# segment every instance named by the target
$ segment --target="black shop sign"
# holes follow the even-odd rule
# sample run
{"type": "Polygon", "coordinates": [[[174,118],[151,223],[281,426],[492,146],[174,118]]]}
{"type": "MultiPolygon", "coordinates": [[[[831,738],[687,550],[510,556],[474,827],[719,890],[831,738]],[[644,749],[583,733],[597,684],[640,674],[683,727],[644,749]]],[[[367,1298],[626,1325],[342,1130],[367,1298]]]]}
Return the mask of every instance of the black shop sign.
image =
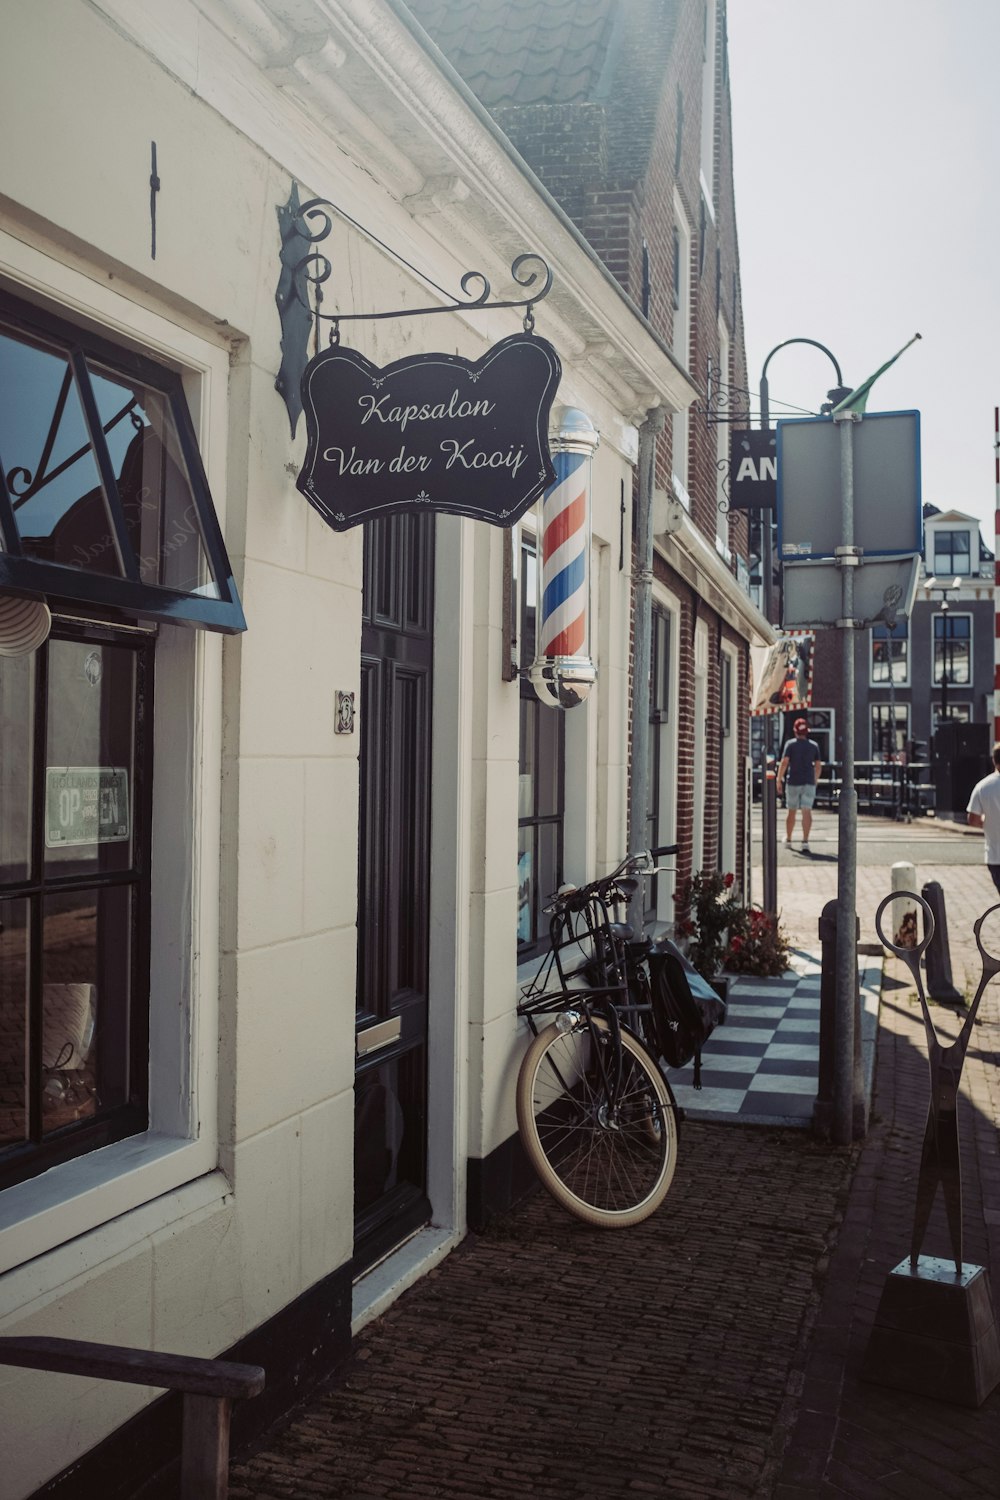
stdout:
{"type": "Polygon", "coordinates": [[[775,431],[770,429],[732,430],[730,448],[730,510],[772,509],[776,506],[777,486],[777,469],[775,431]]]}
{"type": "Polygon", "coordinates": [[[301,385],[308,440],[306,459],[296,485],[331,527],[339,531],[391,513],[423,510],[461,515],[511,528],[555,478],[548,447],[549,415],[561,374],[558,356],[547,340],[525,333],[502,340],[476,362],[440,352],[408,357],[380,369],[355,350],[337,345],[318,353],[307,365],[301,385]]]}

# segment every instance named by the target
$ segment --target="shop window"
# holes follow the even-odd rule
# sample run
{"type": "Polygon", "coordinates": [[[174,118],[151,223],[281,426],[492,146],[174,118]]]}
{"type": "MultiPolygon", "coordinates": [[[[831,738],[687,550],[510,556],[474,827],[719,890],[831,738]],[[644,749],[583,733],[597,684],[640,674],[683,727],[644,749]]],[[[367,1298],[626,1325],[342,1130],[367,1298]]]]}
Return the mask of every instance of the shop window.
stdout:
{"type": "Polygon", "coordinates": [[[908,620],[898,620],[892,631],[882,624],[871,627],[871,640],[870,683],[874,685],[887,685],[891,680],[896,686],[909,684],[908,620]]]}
{"type": "Polygon", "coordinates": [[[565,713],[541,703],[526,673],[535,656],[537,596],[537,558],[535,537],[522,527],[518,560],[519,603],[520,727],[518,801],[517,940],[519,958],[528,958],[546,944],[548,936],[544,907],[562,882],[565,757],[565,713]]]}
{"type": "MultiPolygon", "coordinates": [[[[218,915],[218,743],[221,706],[221,650],[199,630],[235,632],[245,625],[179,374],[173,369],[0,292],[0,589],[45,596],[52,613],[52,635],[33,655],[0,658],[0,1183],[4,1191],[0,1271],[53,1246],[209,1171],[216,1165],[218,990],[213,934],[218,915]]],[[[216,346],[147,313],[141,322],[160,346],[224,394],[228,360],[216,346]]],[[[204,402],[204,434],[217,472],[225,437],[224,401],[204,402]]],[[[90,282],[65,274],[76,302],[96,321],[111,299],[89,302],[90,282]]]]}
{"type": "Polygon", "coordinates": [[[245,621],[209,492],[179,375],[8,296],[0,296],[0,382],[4,391],[0,417],[0,587],[59,597],[119,618],[138,615],[232,632],[244,629],[245,621]]]}
{"type": "Polygon", "coordinates": [[[972,620],[970,615],[957,615],[948,610],[934,614],[933,633],[934,642],[932,680],[935,685],[946,684],[967,685],[971,682],[971,654],[972,620]]]}
{"type": "Polygon", "coordinates": [[[69,1158],[141,1131],[147,1126],[151,743],[154,636],[150,633],[57,621],[48,642],[36,654],[0,659],[0,1088],[0,1187],[21,1181],[69,1158]]]}
{"type": "Polygon", "coordinates": [[[946,577],[968,575],[971,571],[970,532],[966,530],[935,530],[933,540],[933,562],[932,571],[934,575],[946,577]]]}

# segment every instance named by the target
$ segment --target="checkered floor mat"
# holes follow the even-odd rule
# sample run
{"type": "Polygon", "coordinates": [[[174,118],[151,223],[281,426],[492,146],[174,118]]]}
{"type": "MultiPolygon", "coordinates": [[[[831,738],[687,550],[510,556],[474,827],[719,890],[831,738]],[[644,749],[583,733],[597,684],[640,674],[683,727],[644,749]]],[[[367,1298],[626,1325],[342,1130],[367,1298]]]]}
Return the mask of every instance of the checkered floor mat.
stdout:
{"type": "MultiPolygon", "coordinates": [[[[667,1073],[676,1098],[689,1119],[809,1126],[818,1087],[821,970],[819,953],[795,952],[792,967],[784,977],[767,979],[742,976],[730,978],[727,1021],[713,1033],[702,1055],[702,1090],[693,1089],[693,1063],[667,1073]]],[[[877,1015],[881,978],[881,961],[860,955],[861,1003],[868,1016],[877,1015]]]]}

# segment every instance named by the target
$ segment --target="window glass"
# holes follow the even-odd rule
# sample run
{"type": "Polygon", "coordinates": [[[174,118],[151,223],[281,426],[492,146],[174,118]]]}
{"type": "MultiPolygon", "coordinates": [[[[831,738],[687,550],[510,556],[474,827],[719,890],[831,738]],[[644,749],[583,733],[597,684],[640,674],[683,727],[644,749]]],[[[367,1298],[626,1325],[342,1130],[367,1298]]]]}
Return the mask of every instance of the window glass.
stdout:
{"type": "Polygon", "coordinates": [[[32,781],[32,762],[30,736],[35,667],[35,654],[12,657],[0,657],[0,810],[0,882],[9,883],[26,880],[29,872],[31,787],[32,781]]]}
{"type": "Polygon", "coordinates": [[[76,605],[106,607],[149,618],[166,618],[235,634],[246,626],[209,490],[181,381],[174,371],[0,291],[0,494],[6,502],[0,510],[0,581],[9,589],[53,597],[76,605]]]}
{"type": "Polygon", "coordinates": [[[190,593],[198,591],[219,597],[207,566],[198,513],[187,468],[170,405],[164,394],[136,381],[130,381],[88,359],[91,382],[116,477],[132,545],[137,556],[142,582],[190,593]]]}
{"type": "Polygon", "coordinates": [[[0,846],[5,852],[0,874],[0,1187],[38,1174],[48,1167],[145,1129],[148,1058],[149,835],[148,820],[152,702],[146,686],[151,679],[155,639],[148,634],[59,622],[34,658],[4,659],[0,665],[0,722],[3,726],[0,784],[0,846]]]}
{"type": "Polygon", "coordinates": [[[971,617],[967,615],[955,615],[949,612],[942,612],[934,615],[934,651],[933,680],[937,685],[944,681],[959,685],[967,685],[971,680],[971,617]]]}
{"type": "Polygon", "coordinates": [[[950,721],[968,723],[972,720],[971,707],[968,703],[954,702],[949,699],[947,705],[943,707],[941,702],[932,703],[932,733],[936,733],[943,723],[950,721]]]}
{"type": "Polygon", "coordinates": [[[934,533],[934,553],[933,570],[935,574],[952,575],[968,575],[970,571],[970,533],[966,530],[939,530],[934,533]]]}
{"type": "Polygon", "coordinates": [[[895,705],[894,718],[889,704],[874,704],[871,710],[871,751],[873,760],[897,754],[904,749],[908,738],[909,710],[907,705],[895,705]]]}
{"type": "Polygon", "coordinates": [[[49,700],[52,707],[47,717],[44,856],[47,867],[64,874],[128,869],[132,862],[134,769],[133,765],[135,658],[132,650],[103,643],[53,640],[49,654],[49,700]]]}
{"type": "Polygon", "coordinates": [[[871,680],[872,684],[887,683],[891,680],[897,683],[903,682],[908,676],[908,621],[898,621],[891,633],[885,625],[872,626],[872,647],[871,680]]]}
{"type": "Polygon", "coordinates": [[[39,559],[121,577],[121,563],[113,540],[111,520],[75,378],[65,353],[5,330],[0,333],[0,385],[5,395],[0,407],[0,456],[24,553],[39,559]]]}
{"type": "Polygon", "coordinates": [[[47,898],[43,903],[42,1041],[40,1061],[43,1128],[46,1135],[126,1103],[129,1083],[130,891],[128,887],[111,887],[88,893],[65,893],[47,898]]]}

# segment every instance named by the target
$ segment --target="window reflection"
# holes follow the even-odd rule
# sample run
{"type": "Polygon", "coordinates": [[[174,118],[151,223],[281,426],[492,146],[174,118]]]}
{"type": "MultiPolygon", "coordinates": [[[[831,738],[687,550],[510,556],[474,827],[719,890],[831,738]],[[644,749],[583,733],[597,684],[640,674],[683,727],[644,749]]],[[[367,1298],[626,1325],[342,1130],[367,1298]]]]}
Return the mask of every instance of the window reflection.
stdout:
{"type": "Polygon", "coordinates": [[[0,410],[0,453],[22,545],[29,556],[120,577],[122,569],[112,535],[110,515],[96,463],[76,381],[65,354],[38,342],[28,342],[5,333],[0,334],[0,381],[5,395],[0,410]]]}
{"type": "Polygon", "coordinates": [[[188,592],[199,590],[217,596],[217,589],[208,586],[210,578],[192,488],[169,402],[163,394],[137,381],[128,382],[105,367],[88,361],[93,391],[115,472],[132,544],[136,554],[142,581],[188,592]]]}

